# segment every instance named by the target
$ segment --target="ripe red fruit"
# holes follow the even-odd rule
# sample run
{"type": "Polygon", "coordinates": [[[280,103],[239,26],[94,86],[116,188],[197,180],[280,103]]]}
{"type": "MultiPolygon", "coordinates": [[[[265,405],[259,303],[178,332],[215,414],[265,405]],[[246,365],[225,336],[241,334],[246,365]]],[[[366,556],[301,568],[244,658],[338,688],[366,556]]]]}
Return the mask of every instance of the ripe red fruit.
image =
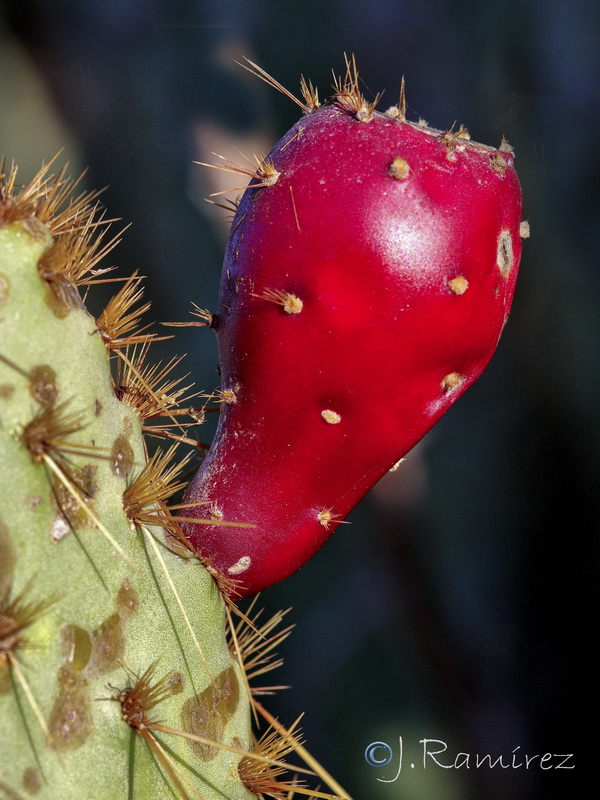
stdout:
{"type": "Polygon", "coordinates": [[[190,541],[220,572],[241,581],[240,595],[250,595],[294,573],[315,553],[368,489],[417,443],[446,410],[479,377],[490,360],[509,313],[526,225],[521,223],[521,191],[513,165],[513,153],[505,143],[498,149],[471,142],[465,130],[442,132],[405,120],[403,107],[379,113],[360,95],[355,74],[350,71],[334,98],[321,107],[307,102],[303,118],[280,140],[256,173],[237,210],[226,250],[216,327],[221,364],[222,413],[213,446],[188,490],[187,502],[210,503],[212,519],[252,523],[254,528],[186,523],[183,528],[190,541]]]}

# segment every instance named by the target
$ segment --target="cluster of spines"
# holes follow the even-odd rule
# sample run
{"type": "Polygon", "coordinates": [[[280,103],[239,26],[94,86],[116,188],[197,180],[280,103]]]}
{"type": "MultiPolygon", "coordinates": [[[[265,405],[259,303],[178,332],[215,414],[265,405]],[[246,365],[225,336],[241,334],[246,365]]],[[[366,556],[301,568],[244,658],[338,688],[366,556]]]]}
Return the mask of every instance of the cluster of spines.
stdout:
{"type": "MultiPolygon", "coordinates": [[[[384,92],[378,93],[372,100],[368,100],[362,90],[355,57],[344,54],[345,72],[343,77],[333,73],[333,95],[323,103],[319,101],[317,89],[302,76],[301,85],[302,100],[297,97],[259,66],[249,59],[241,66],[293,101],[306,116],[324,105],[329,105],[338,110],[352,115],[358,122],[370,123],[384,92]]],[[[513,152],[511,147],[504,137],[498,149],[471,141],[468,129],[462,125],[455,129],[456,122],[446,131],[431,128],[423,118],[414,123],[407,119],[406,90],[404,77],[402,77],[398,104],[389,107],[385,112],[386,117],[418,128],[435,137],[446,149],[446,156],[449,161],[456,161],[457,153],[466,147],[472,147],[486,152],[489,156],[491,168],[502,175],[506,170],[508,165],[505,155],[513,152]]],[[[258,188],[273,185],[279,177],[279,172],[267,158],[254,155],[253,160],[247,159],[247,165],[239,164],[215,154],[221,161],[214,164],[197,162],[201,165],[246,176],[252,181],[249,187],[258,188]]],[[[410,166],[400,157],[390,165],[389,173],[392,177],[402,180],[409,176],[410,166]]],[[[227,210],[235,212],[240,199],[228,201],[227,210]]],[[[216,194],[241,191],[245,186],[222,190],[216,194]]],[[[523,228],[523,238],[527,238],[529,231],[523,228]]]]}
{"type": "MultiPolygon", "coordinates": [[[[181,386],[185,378],[171,377],[181,359],[153,365],[147,360],[152,343],[158,338],[142,320],[150,304],[142,302],[142,279],[136,273],[125,279],[105,276],[113,270],[100,265],[120,239],[120,235],[107,238],[110,222],[98,200],[99,192],[87,192],[71,200],[79,181],[67,178],[67,167],[52,175],[52,160],[23,189],[17,186],[17,170],[0,163],[0,226],[20,221],[33,237],[51,235],[52,241],[39,263],[39,273],[54,297],[58,315],[83,306],[80,290],[99,282],[123,281],[123,285],[95,322],[113,365],[114,395],[134,411],[146,436],[162,437],[170,443],[167,451],[156,450],[136,473],[126,441],[108,453],[97,447],[83,447],[76,438],[86,421],[72,400],[56,402],[56,388],[50,367],[44,374],[25,371],[0,351],[1,362],[27,379],[40,407],[18,435],[33,460],[46,465],[65,530],[56,530],[56,540],[78,526],[95,526],[121,558],[130,559],[93,510],[94,473],[72,466],[70,455],[109,460],[115,474],[131,475],[123,496],[123,508],[132,528],[146,537],[168,579],[168,570],[151,528],[162,527],[174,552],[183,557],[199,559],[212,575],[226,604],[231,651],[241,668],[255,716],[265,718],[271,727],[251,751],[207,739],[203,745],[240,754],[240,777],[248,791],[260,797],[291,798],[297,795],[324,798],[349,797],[303,748],[294,727],[287,729],[271,717],[255,697],[281,687],[250,688],[250,681],[282,663],[272,653],[291,629],[273,633],[283,615],[279,614],[261,626],[234,604],[236,580],[222,576],[190,548],[179,527],[185,517],[173,515],[184,507],[172,500],[186,485],[181,472],[202,446],[190,432],[211,408],[193,405],[200,393],[190,393],[192,385],[181,386]],[[286,771],[318,774],[336,795],[309,789],[297,778],[282,782],[278,778],[286,771]],[[285,764],[283,757],[293,751],[310,763],[310,770],[285,764]],[[188,454],[180,458],[179,445],[192,446],[188,454]]],[[[161,726],[155,711],[162,702],[178,690],[173,675],[158,676],[157,662],[137,674],[123,663],[128,678],[126,686],[112,690],[109,700],[120,702],[123,721],[146,742],[181,798],[202,797],[159,741],[156,732],[198,740],[197,736],[161,726]]],[[[30,688],[25,672],[28,629],[42,618],[59,598],[34,599],[33,579],[16,595],[10,582],[0,588],[0,665],[21,688],[50,745],[52,733],[30,688]]],[[[197,307],[201,325],[212,325],[213,317],[197,307]]],[[[190,508],[188,514],[198,522],[197,510],[190,508]]],[[[176,598],[192,634],[182,602],[176,598]]],[[[259,162],[255,178],[265,174],[259,162]]],[[[0,782],[0,790],[12,791],[0,782]]]]}

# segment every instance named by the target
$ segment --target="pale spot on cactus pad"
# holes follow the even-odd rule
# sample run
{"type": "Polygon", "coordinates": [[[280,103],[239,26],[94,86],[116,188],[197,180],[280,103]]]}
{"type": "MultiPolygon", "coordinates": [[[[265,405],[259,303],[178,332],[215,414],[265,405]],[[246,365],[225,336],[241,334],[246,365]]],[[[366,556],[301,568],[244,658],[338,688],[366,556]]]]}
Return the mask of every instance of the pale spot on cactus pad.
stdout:
{"type": "Polygon", "coordinates": [[[64,752],[76,749],[83,745],[92,732],[94,726],[91,703],[85,679],[73,669],[68,667],[60,667],[58,675],[58,695],[52,708],[48,724],[50,735],[50,747],[57,752],[64,752]]]}
{"type": "Polygon", "coordinates": [[[111,450],[110,461],[111,468],[114,474],[120,477],[127,477],[134,465],[134,455],[132,447],[125,436],[119,435],[116,439],[111,450]]]}
{"type": "Polygon", "coordinates": [[[79,626],[72,624],[66,624],[61,630],[61,639],[63,662],[76,671],[82,671],[88,664],[92,651],[92,643],[89,635],[87,631],[79,626]]]}
{"type": "Polygon", "coordinates": [[[56,382],[56,374],[54,370],[50,365],[45,364],[41,364],[34,367],[29,374],[31,395],[42,405],[49,405],[55,402],[58,396],[58,388],[56,382]]]}
{"type": "Polygon", "coordinates": [[[50,534],[51,540],[55,543],[57,543],[63,539],[71,530],[69,524],[60,511],[50,525],[50,534]]]}
{"type": "Polygon", "coordinates": [[[125,619],[129,619],[137,613],[139,609],[139,597],[138,593],[130,583],[126,576],[117,594],[117,609],[121,617],[125,619]]]}
{"type": "Polygon", "coordinates": [[[93,651],[91,664],[96,674],[105,674],[116,668],[123,657],[125,650],[125,642],[122,624],[118,613],[114,613],[101,623],[99,627],[92,633],[93,651]]]}

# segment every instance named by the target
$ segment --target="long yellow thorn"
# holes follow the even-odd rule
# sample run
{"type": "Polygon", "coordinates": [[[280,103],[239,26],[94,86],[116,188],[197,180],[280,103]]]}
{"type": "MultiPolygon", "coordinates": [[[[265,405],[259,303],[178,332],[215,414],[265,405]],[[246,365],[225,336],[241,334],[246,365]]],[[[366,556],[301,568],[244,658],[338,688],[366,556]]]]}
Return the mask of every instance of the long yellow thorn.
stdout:
{"type": "Polygon", "coordinates": [[[36,701],[17,660],[9,650],[8,657],[11,666],[20,684],[32,710],[49,743],[52,738],[47,724],[36,701]]]}
{"type": "Polygon", "coordinates": [[[113,547],[134,570],[138,574],[139,569],[96,515],[80,496],[75,486],[69,480],[61,469],[46,452],[42,455],[42,459],[65,487],[69,493],[77,503],[86,513],[94,524],[101,532],[113,547]]]}
{"type": "Polygon", "coordinates": [[[212,682],[214,678],[202,649],[191,624],[190,620],[181,600],[156,541],[154,537],[146,526],[141,526],[144,533],[150,542],[156,556],[178,606],[197,650],[212,682]]]}
{"type": "Polygon", "coordinates": [[[167,734],[179,736],[198,743],[219,749],[238,755],[271,765],[293,770],[311,776],[315,774],[312,770],[295,766],[291,767],[287,763],[258,754],[233,745],[228,745],[222,742],[218,742],[198,735],[176,730],[158,723],[149,723],[149,727],[154,730],[167,734]]]}
{"type": "MultiPolygon", "coordinates": [[[[315,773],[327,786],[344,800],[352,800],[351,796],[344,790],[341,786],[316,760],[302,745],[297,744],[294,748],[297,753],[315,773]]],[[[283,738],[290,738],[289,733],[283,725],[274,717],[254,698],[253,703],[258,711],[280,734],[283,738]]]]}

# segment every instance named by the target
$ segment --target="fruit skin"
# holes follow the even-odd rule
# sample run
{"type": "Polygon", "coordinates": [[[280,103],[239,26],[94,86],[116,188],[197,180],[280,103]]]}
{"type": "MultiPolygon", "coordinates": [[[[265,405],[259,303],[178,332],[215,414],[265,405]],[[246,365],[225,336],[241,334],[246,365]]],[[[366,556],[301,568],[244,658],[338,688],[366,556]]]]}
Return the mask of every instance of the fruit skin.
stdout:
{"type": "Polygon", "coordinates": [[[0,797],[47,799],[169,800],[200,795],[207,800],[249,800],[256,796],[244,787],[236,769],[241,756],[223,751],[199,752],[182,736],[158,734],[176,766],[196,788],[181,790],[147,743],[152,733],[138,731],[126,723],[118,696],[154,665],[152,685],[167,677],[163,700],[147,713],[151,721],[248,748],[250,744],[250,706],[240,667],[227,646],[225,602],[214,580],[197,558],[173,541],[159,525],[149,524],[147,535],[125,515],[123,493],[147,463],[144,440],[138,415],[115,396],[108,355],[95,321],[84,308],[75,287],[57,275],[48,282],[49,263],[56,268],[61,239],[71,245],[62,255],[85,252],[79,245],[93,227],[94,213],[83,206],[70,226],[47,217],[53,185],[59,198],[66,187],[59,178],[54,185],[43,170],[42,177],[20,193],[29,203],[13,197],[14,176],[6,176],[6,192],[0,177],[0,797]],[[51,463],[72,486],[78,484],[81,506],[52,470],[51,463]],[[44,441],[37,441],[29,425],[40,418],[44,441]],[[183,714],[188,707],[197,715],[185,729],[183,714]],[[187,611],[188,625],[175,598],[173,586],[187,611]],[[191,632],[201,644],[204,663],[191,632]]]}
{"type": "Polygon", "coordinates": [[[315,553],[368,489],[417,443],[458,397],[481,375],[493,353],[510,310],[521,252],[521,192],[508,145],[496,149],[469,141],[464,130],[443,132],[406,121],[397,108],[384,114],[349,103],[343,91],[321,108],[308,112],[276,145],[244,194],[233,221],[223,268],[216,328],[220,360],[222,411],[214,443],[188,491],[187,502],[212,502],[213,518],[252,523],[254,528],[228,528],[203,524],[185,525],[186,535],[216,569],[240,581],[239,594],[250,595],[292,574],[315,553]],[[295,313],[285,306],[285,297],[299,300],[295,313]]]}

